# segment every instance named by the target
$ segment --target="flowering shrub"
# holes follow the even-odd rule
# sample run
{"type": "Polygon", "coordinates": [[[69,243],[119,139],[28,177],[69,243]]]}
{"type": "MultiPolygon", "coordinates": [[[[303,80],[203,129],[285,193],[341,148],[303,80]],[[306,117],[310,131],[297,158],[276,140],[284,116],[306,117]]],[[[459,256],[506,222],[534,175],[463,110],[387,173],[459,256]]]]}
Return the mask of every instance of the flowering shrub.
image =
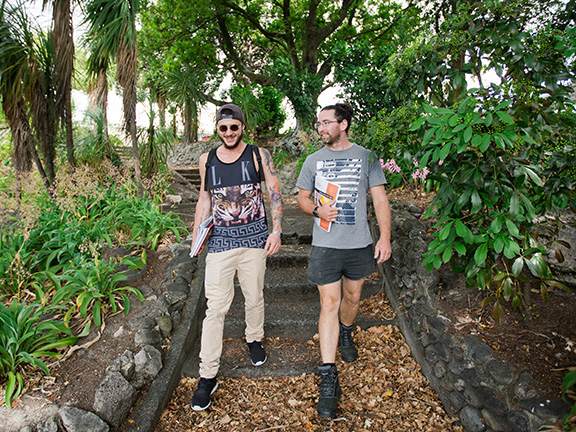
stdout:
{"type": "MultiPolygon", "coordinates": [[[[426,166],[419,168],[419,161],[413,158],[413,169],[408,178],[403,174],[402,169],[396,162],[395,159],[388,159],[385,163],[383,159],[379,159],[381,165],[383,169],[387,174],[386,175],[389,185],[393,188],[402,185],[406,186],[415,194],[417,193],[416,186],[424,187],[427,178],[430,173],[430,169],[426,166]]],[[[442,165],[443,161],[439,161],[437,165],[442,165]]]]}
{"type": "MultiPolygon", "coordinates": [[[[507,101],[492,105],[482,100],[483,94],[471,92],[452,109],[425,106],[426,114],[414,123],[411,129],[418,130],[424,123],[428,126],[424,133],[421,165],[437,162],[437,169],[427,175],[439,185],[437,192],[425,216],[437,219],[437,230],[425,256],[424,264],[437,269],[444,263],[449,263],[454,270],[465,274],[467,286],[488,290],[489,294],[483,304],[494,302],[494,314],[497,321],[504,315],[501,302],[510,300],[514,306],[530,304],[530,278],[539,280],[541,293],[546,301],[549,289],[565,287],[555,280],[543,257],[548,247],[538,235],[541,230],[540,221],[566,207],[574,198],[574,181],[567,173],[567,167],[576,163],[576,154],[568,149],[561,149],[562,158],[543,150],[546,142],[537,142],[506,110],[513,102],[507,101]],[[564,169],[553,161],[564,159],[564,169]]],[[[564,244],[549,231],[554,242],[564,244]]],[[[421,168],[418,175],[424,175],[424,168],[421,168]]]]}

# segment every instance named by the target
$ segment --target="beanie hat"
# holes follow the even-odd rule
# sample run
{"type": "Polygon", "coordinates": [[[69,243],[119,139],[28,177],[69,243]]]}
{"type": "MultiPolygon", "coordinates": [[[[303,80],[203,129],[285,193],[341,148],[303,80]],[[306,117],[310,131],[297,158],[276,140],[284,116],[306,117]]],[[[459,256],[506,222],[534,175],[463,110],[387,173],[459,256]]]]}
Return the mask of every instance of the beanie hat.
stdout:
{"type": "Polygon", "coordinates": [[[226,104],[222,106],[217,110],[216,119],[216,123],[223,119],[233,119],[241,121],[244,125],[244,114],[241,108],[234,104],[226,104]]]}

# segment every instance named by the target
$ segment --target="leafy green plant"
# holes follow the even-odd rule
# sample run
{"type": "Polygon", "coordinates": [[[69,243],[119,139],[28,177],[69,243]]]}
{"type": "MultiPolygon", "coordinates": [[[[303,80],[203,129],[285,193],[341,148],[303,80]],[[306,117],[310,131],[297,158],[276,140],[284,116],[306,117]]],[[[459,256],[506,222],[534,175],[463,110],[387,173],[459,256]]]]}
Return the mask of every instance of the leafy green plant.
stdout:
{"type": "Polygon", "coordinates": [[[13,295],[18,294],[23,287],[25,287],[30,280],[32,275],[30,270],[32,261],[35,254],[28,249],[25,235],[19,232],[12,227],[7,227],[0,231],[0,295],[4,294],[13,295]]]}
{"type": "MultiPolygon", "coordinates": [[[[573,395],[576,390],[576,368],[566,374],[563,380],[562,387],[562,398],[568,402],[566,395],[571,391],[573,395]]],[[[564,426],[564,430],[571,431],[576,431],[576,401],[574,397],[571,398],[574,402],[573,406],[569,413],[565,416],[563,420],[564,426]]]]}
{"type": "Polygon", "coordinates": [[[6,405],[11,408],[13,399],[18,397],[23,387],[23,380],[22,375],[25,367],[40,368],[45,374],[50,375],[49,370],[42,357],[49,357],[58,358],[61,354],[55,350],[76,344],[77,339],[62,321],[45,321],[41,318],[52,309],[36,304],[27,305],[23,303],[19,303],[14,299],[8,307],[0,301],[0,377],[7,383],[4,394],[6,405]],[[61,339],[61,335],[67,336],[61,339]]]}
{"type": "Polygon", "coordinates": [[[93,261],[89,261],[60,278],[65,282],[62,289],[54,296],[54,301],[58,303],[64,302],[67,298],[74,299],[75,306],[67,312],[66,317],[70,318],[75,310],[84,319],[89,313],[97,326],[101,326],[109,306],[112,313],[117,313],[119,309],[119,303],[121,298],[121,307],[126,315],[129,311],[130,305],[129,293],[134,293],[142,302],[144,298],[138,289],[128,286],[119,287],[118,283],[126,279],[126,275],[118,272],[120,265],[129,264],[130,269],[141,268],[145,261],[141,258],[130,258],[126,257],[120,261],[105,262],[96,256],[93,261]]]}
{"type": "Polygon", "coordinates": [[[147,179],[164,168],[165,169],[167,161],[170,145],[176,140],[172,130],[167,128],[155,128],[151,127],[146,132],[146,136],[141,139],[140,151],[141,157],[142,173],[147,179]]]}
{"type": "Polygon", "coordinates": [[[82,164],[86,164],[94,167],[100,164],[105,157],[118,167],[121,163],[120,157],[116,151],[108,134],[106,119],[101,108],[86,111],[85,127],[81,128],[75,141],[75,155],[77,163],[82,164]]]}
{"type": "Polygon", "coordinates": [[[146,247],[155,250],[162,239],[167,233],[172,232],[179,242],[182,234],[188,232],[179,217],[174,212],[162,213],[158,205],[148,200],[140,200],[134,198],[117,204],[115,217],[117,229],[128,229],[131,234],[131,242],[136,243],[140,242],[146,247]]]}
{"type": "Polygon", "coordinates": [[[533,279],[538,280],[543,299],[547,300],[548,290],[555,288],[567,289],[564,285],[556,281],[543,258],[547,248],[538,237],[539,218],[565,208],[573,192],[574,180],[560,173],[545,177],[542,143],[538,144],[512,117],[506,110],[513,102],[508,101],[492,104],[483,100],[481,94],[472,91],[453,109],[424,106],[427,114],[414,123],[410,129],[417,130],[425,123],[429,125],[423,136],[422,167],[430,164],[431,176],[440,186],[425,216],[437,218],[436,232],[424,260],[424,264],[437,269],[444,263],[449,263],[455,271],[464,273],[468,286],[490,291],[483,304],[494,303],[494,317],[499,322],[503,315],[502,301],[512,301],[513,306],[530,306],[529,296],[533,279]],[[541,200],[550,193],[555,198],[541,200]]]}
{"type": "Polygon", "coordinates": [[[290,159],[288,155],[285,150],[280,147],[275,147],[273,151],[273,162],[276,169],[281,169],[290,159]]]}

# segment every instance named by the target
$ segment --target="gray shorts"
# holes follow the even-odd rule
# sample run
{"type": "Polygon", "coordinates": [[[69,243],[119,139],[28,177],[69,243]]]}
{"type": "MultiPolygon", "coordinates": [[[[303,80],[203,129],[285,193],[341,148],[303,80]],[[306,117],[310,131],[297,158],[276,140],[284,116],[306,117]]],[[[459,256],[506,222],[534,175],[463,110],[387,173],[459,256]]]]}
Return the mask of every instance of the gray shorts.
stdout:
{"type": "Polygon", "coordinates": [[[366,247],[359,249],[337,249],[312,246],[309,257],[308,264],[308,278],[310,282],[319,285],[324,285],[336,282],[342,279],[343,276],[350,280],[358,280],[363,279],[371,275],[374,271],[375,265],[373,249],[372,244],[366,247]]]}

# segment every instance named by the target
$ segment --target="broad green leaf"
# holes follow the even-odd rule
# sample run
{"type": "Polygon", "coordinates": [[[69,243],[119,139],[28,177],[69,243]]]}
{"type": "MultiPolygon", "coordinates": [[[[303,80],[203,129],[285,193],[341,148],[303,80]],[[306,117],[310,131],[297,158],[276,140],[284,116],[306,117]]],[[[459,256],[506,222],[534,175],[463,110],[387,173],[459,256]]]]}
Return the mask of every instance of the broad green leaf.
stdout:
{"type": "Polygon", "coordinates": [[[518,238],[520,237],[518,225],[517,227],[516,223],[512,220],[507,218],[505,221],[506,226],[509,233],[510,234],[515,237],[518,238]]]}
{"type": "Polygon", "coordinates": [[[514,259],[520,252],[520,248],[518,244],[513,240],[506,238],[505,240],[504,255],[509,259],[514,259]]]}
{"type": "Polygon", "coordinates": [[[448,247],[444,252],[442,256],[442,258],[443,262],[448,263],[452,257],[453,251],[452,247],[448,247]]]}
{"type": "Polygon", "coordinates": [[[501,111],[496,111],[496,114],[500,119],[502,121],[505,123],[509,124],[513,124],[514,122],[513,118],[507,112],[501,111]]]}
{"type": "Polygon", "coordinates": [[[472,136],[473,131],[471,126],[469,126],[465,129],[464,133],[463,138],[466,143],[468,143],[470,140],[472,136]]]}
{"type": "Polygon", "coordinates": [[[541,179],[536,172],[534,172],[530,167],[524,166],[526,167],[523,167],[525,173],[528,174],[528,175],[537,186],[542,186],[543,184],[542,180],[541,179]]]}
{"type": "Polygon", "coordinates": [[[518,257],[514,262],[512,266],[512,274],[516,276],[520,275],[524,266],[524,258],[522,257],[518,257]]]}
{"type": "Polygon", "coordinates": [[[493,220],[490,226],[491,232],[495,234],[499,233],[501,231],[503,224],[502,219],[503,218],[499,216],[493,220]]]}
{"type": "Polygon", "coordinates": [[[433,136],[435,132],[435,128],[430,128],[429,130],[428,128],[424,134],[422,144],[425,145],[430,141],[433,136]]]}
{"type": "Polygon", "coordinates": [[[464,244],[459,242],[456,242],[454,245],[454,249],[461,255],[465,255],[466,253],[466,248],[464,244]]]}
{"type": "MultiPolygon", "coordinates": [[[[445,160],[448,156],[451,150],[451,145],[450,143],[446,143],[442,148],[439,155],[440,160],[445,160]]],[[[423,163],[423,167],[424,166],[427,164],[423,163]]]]}
{"type": "Polygon", "coordinates": [[[459,124],[453,128],[452,131],[452,132],[456,133],[461,131],[470,126],[467,125],[465,124],[459,124]]]}
{"type": "Polygon", "coordinates": [[[445,225],[443,229],[439,232],[438,237],[441,240],[445,240],[449,236],[453,223],[454,222],[450,222],[446,225],[445,225]]]}
{"type": "Polygon", "coordinates": [[[413,122],[412,124],[408,130],[410,131],[414,131],[420,128],[425,121],[426,121],[426,117],[420,117],[420,118],[413,122]]]}
{"type": "Polygon", "coordinates": [[[478,212],[482,207],[482,201],[480,196],[477,190],[472,191],[471,199],[472,207],[471,212],[474,214],[478,212]]]}
{"type": "Polygon", "coordinates": [[[494,245],[493,245],[495,252],[499,253],[497,254],[501,253],[504,247],[505,243],[503,239],[502,235],[497,235],[494,241],[494,245]]]}
{"type": "Polygon", "coordinates": [[[477,249],[474,255],[475,264],[479,266],[485,263],[487,256],[488,248],[488,244],[486,243],[482,243],[477,249]]]}
{"type": "Polygon", "coordinates": [[[519,214],[520,205],[520,201],[518,195],[515,193],[511,196],[510,201],[510,213],[513,217],[517,217],[519,214]]]}
{"type": "Polygon", "coordinates": [[[452,116],[451,116],[448,122],[449,126],[452,127],[456,126],[460,122],[460,118],[458,115],[454,115],[452,116]]]}

